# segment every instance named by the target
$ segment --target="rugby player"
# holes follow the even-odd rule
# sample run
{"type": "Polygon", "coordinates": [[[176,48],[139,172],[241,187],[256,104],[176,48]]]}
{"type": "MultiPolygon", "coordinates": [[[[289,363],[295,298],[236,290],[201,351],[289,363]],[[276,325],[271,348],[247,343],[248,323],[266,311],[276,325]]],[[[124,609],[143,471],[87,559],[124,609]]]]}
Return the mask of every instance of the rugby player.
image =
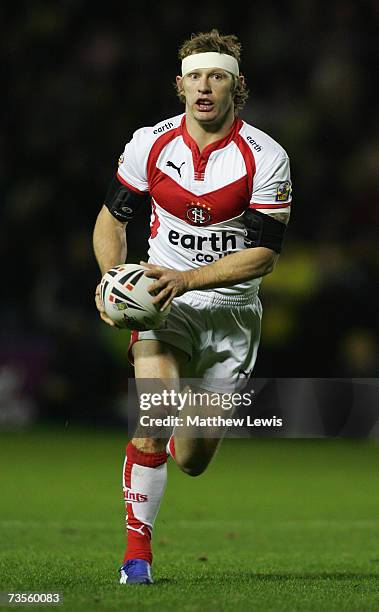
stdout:
{"type": "MultiPolygon", "coordinates": [[[[155,279],[151,291],[161,308],[172,306],[164,329],[132,333],[131,346],[136,379],[180,380],[186,374],[200,381],[199,388],[209,392],[236,390],[239,380],[252,373],[258,349],[262,311],[258,290],[262,277],[272,272],[278,259],[290,213],[291,186],[288,156],[283,148],[267,134],[241,120],[238,115],[248,96],[245,80],[240,70],[241,45],[235,35],[223,35],[214,30],[194,35],[180,46],[181,73],[176,79],[177,94],[185,106],[185,113],[166,119],[154,126],[137,129],[120,158],[118,171],[111,184],[94,228],[94,250],[102,275],[111,267],[126,262],[127,249],[125,228],[147,196],[151,201],[151,231],[146,275],[155,279]]],[[[169,439],[136,436],[127,444],[123,472],[123,488],[127,514],[127,547],[120,575],[120,583],[151,583],[152,531],[167,481],[167,461],[169,454],[186,474],[196,476],[204,471],[215,453],[222,437],[202,438],[181,437],[175,432],[169,439]]],[[[101,318],[110,325],[114,323],[106,316],[97,286],[95,299],[101,318]]]]}

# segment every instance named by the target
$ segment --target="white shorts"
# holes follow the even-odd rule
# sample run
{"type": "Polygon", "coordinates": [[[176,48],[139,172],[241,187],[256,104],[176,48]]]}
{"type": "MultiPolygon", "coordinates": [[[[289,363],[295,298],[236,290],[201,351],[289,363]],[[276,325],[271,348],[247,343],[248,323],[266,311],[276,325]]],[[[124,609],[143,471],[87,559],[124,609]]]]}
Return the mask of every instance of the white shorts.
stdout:
{"type": "Polygon", "coordinates": [[[130,350],[136,341],[147,339],[155,339],[173,346],[187,353],[190,359],[190,377],[199,379],[199,386],[213,392],[232,392],[242,388],[251,374],[255,363],[260,339],[262,308],[257,292],[233,296],[224,296],[215,292],[191,291],[173,301],[165,329],[132,333],[130,350]]]}

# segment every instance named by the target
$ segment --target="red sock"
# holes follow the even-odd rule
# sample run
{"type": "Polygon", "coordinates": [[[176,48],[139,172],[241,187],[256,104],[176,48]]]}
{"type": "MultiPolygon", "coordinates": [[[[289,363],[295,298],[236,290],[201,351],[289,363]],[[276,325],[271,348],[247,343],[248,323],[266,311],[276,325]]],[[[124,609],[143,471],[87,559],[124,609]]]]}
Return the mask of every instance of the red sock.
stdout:
{"type": "Polygon", "coordinates": [[[123,487],[126,510],[127,544],[124,561],[137,558],[147,560],[151,565],[152,559],[151,538],[154,522],[156,518],[167,481],[167,455],[165,451],[154,453],[146,453],[138,450],[130,441],[126,448],[126,455],[123,472],[123,487]]]}

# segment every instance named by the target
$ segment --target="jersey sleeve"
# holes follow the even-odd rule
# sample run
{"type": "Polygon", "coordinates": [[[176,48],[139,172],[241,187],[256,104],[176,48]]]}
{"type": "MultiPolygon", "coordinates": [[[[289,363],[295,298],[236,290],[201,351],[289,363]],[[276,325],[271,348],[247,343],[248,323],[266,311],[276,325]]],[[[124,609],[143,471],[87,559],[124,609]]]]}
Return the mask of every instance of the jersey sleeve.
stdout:
{"type": "Polygon", "coordinates": [[[253,190],[250,204],[250,208],[258,209],[265,213],[271,210],[284,209],[290,206],[292,199],[292,188],[288,155],[282,154],[278,157],[276,156],[270,163],[262,164],[255,174],[253,182],[253,190]]]}
{"type": "Polygon", "coordinates": [[[139,192],[148,192],[147,172],[146,168],[150,141],[148,128],[141,128],[135,132],[131,141],[127,143],[123,152],[119,159],[117,176],[120,181],[128,187],[139,192]]]}

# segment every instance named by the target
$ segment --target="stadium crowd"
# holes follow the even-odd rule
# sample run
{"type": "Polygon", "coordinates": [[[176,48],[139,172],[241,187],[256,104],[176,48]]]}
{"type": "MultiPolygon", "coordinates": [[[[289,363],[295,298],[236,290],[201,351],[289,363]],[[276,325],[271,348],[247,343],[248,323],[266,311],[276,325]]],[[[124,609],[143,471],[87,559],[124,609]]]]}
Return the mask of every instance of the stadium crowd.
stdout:
{"type": "MultiPolygon", "coordinates": [[[[264,307],[262,341],[255,371],[256,377],[366,378],[379,376],[378,317],[378,186],[379,144],[374,134],[378,124],[377,102],[372,89],[377,25],[374,1],[332,0],[329,4],[296,0],[268,3],[260,0],[245,7],[243,18],[229,6],[206,4],[194,17],[192,5],[170,0],[163,6],[141,2],[138,8],[120,10],[79,0],[59,3],[35,2],[1,6],[2,46],[7,65],[2,179],[1,236],[2,286],[0,352],[0,424],[12,419],[10,397],[43,417],[113,422],[122,408],[127,376],[133,373],[126,361],[127,333],[108,329],[100,321],[92,298],[99,275],[92,249],[91,237],[94,221],[124,145],[135,129],[183,112],[172,85],[178,70],[177,45],[192,33],[216,27],[223,33],[236,33],[243,44],[242,70],[250,88],[250,99],[240,116],[271,135],[285,147],[291,159],[294,202],[285,247],[275,273],[262,282],[261,297],[264,307]]],[[[146,207],[128,235],[131,262],[146,256],[149,212],[146,207]]]]}

